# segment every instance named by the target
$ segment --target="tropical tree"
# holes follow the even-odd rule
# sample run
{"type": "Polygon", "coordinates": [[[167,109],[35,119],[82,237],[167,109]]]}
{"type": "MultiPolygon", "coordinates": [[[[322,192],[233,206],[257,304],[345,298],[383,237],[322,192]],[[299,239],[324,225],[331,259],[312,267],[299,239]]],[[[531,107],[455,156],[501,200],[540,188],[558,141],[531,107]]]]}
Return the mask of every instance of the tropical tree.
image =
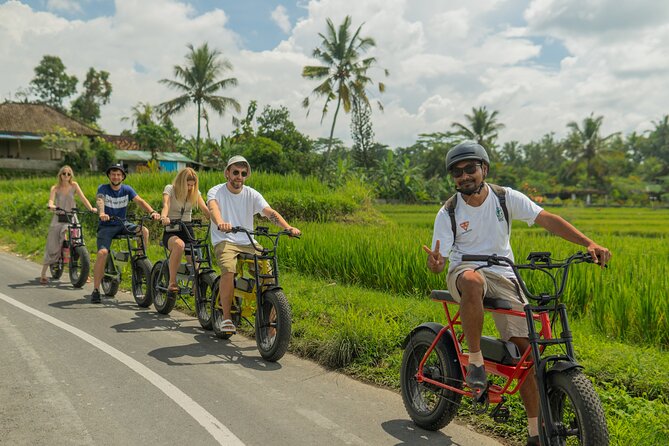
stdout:
{"type": "Polygon", "coordinates": [[[585,118],[580,126],[576,121],[568,122],[567,127],[572,130],[567,140],[567,147],[572,160],[570,172],[574,172],[577,167],[585,163],[587,187],[595,187],[597,183],[602,181],[605,171],[602,158],[603,151],[606,151],[606,142],[618,133],[614,133],[602,138],[600,132],[603,120],[603,116],[595,116],[592,112],[590,116],[585,118]]]}
{"type": "MultiPolygon", "coordinates": [[[[324,65],[308,66],[303,67],[302,76],[307,79],[322,81],[312,92],[313,96],[326,98],[322,111],[321,123],[327,113],[331,101],[336,100],[337,102],[330,131],[329,140],[325,156],[325,165],[327,165],[333,142],[333,135],[338,114],[342,105],[346,114],[351,111],[353,99],[356,98],[365,104],[369,104],[369,98],[367,92],[367,87],[375,82],[368,76],[368,70],[377,63],[375,57],[362,58],[362,54],[377,44],[371,37],[360,37],[361,25],[351,34],[351,17],[347,15],[341,25],[336,29],[331,19],[326,19],[327,29],[325,34],[318,33],[322,40],[320,46],[314,49],[312,55],[324,65]]],[[[303,106],[309,110],[310,104],[308,97],[303,100],[303,106]]],[[[385,91],[385,84],[378,82],[378,89],[381,93],[385,91]]],[[[382,109],[380,101],[378,106],[382,109]]],[[[387,77],[388,71],[384,70],[387,77]]]]}
{"type": "Polygon", "coordinates": [[[64,110],[63,101],[67,98],[73,95],[76,91],[77,77],[66,74],[65,66],[60,58],[56,56],[45,55],[37,66],[34,68],[35,76],[30,82],[31,91],[39,97],[40,101],[62,111],[64,110]]]}
{"type": "Polygon", "coordinates": [[[221,57],[221,52],[215,49],[210,49],[207,42],[195,49],[191,43],[187,45],[190,51],[186,56],[187,64],[183,66],[175,65],[173,69],[173,74],[176,80],[164,79],[158,81],[182,93],[179,97],[160,104],[157,108],[162,115],[168,117],[181,112],[191,104],[196,104],[197,111],[196,161],[200,163],[200,142],[201,122],[206,107],[210,108],[221,116],[232,107],[238,113],[241,108],[237,100],[233,98],[217,95],[218,92],[237,85],[237,79],[232,77],[219,80],[222,75],[233,68],[229,60],[221,57]]]}
{"type": "Polygon", "coordinates": [[[112,86],[109,80],[109,72],[103,70],[97,71],[91,67],[87,73],[85,81],[83,82],[84,92],[73,101],[71,108],[72,114],[77,117],[88,123],[96,123],[100,116],[100,106],[108,103],[112,92],[112,86]]]}
{"type": "Polygon", "coordinates": [[[504,128],[504,124],[497,122],[498,115],[498,111],[489,112],[485,105],[478,108],[474,107],[471,114],[464,114],[469,124],[467,125],[457,122],[453,122],[451,126],[456,129],[456,134],[475,141],[489,150],[489,154],[494,158],[495,153],[495,145],[498,135],[498,131],[504,128]]]}

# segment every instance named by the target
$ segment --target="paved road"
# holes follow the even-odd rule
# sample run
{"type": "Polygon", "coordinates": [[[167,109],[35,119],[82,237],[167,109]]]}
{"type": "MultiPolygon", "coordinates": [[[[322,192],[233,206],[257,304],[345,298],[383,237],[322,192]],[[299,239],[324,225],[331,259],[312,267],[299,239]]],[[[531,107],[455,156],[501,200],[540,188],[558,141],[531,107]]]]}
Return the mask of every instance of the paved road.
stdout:
{"type": "Polygon", "coordinates": [[[252,340],[239,335],[222,342],[200,328],[196,319],[174,311],[169,317],[136,306],[131,296],[120,292],[117,297],[97,305],[89,304],[90,285],[79,291],[64,281],[45,287],[37,283],[40,266],[4,252],[0,257],[0,445],[157,445],[180,444],[209,445],[436,445],[497,445],[501,444],[453,423],[439,433],[420,430],[410,422],[397,393],[366,385],[288,354],[277,365],[262,361],[252,340]]]}

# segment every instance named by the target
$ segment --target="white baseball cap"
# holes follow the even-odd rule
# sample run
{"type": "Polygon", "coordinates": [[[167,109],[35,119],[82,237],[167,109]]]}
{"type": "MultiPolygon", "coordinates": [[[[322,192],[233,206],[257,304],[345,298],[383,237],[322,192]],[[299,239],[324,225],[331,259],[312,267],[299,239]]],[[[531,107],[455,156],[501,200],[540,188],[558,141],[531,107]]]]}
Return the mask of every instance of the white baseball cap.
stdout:
{"type": "Polygon", "coordinates": [[[234,164],[240,163],[244,163],[247,165],[249,174],[251,173],[251,169],[249,163],[243,156],[237,155],[230,158],[226,166],[225,171],[227,171],[230,166],[234,164]]]}

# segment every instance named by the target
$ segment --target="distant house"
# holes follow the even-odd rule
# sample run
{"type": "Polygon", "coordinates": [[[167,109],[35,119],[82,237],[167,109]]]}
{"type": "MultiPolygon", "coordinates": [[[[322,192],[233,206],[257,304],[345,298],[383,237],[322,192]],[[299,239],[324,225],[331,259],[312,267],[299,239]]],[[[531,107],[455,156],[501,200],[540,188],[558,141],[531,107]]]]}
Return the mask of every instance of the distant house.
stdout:
{"type": "MultiPolygon", "coordinates": [[[[195,161],[180,153],[174,152],[156,152],[156,160],[158,161],[161,171],[168,171],[166,172],[176,171],[186,167],[196,165],[195,161]]],[[[151,152],[138,150],[116,150],[116,157],[126,168],[127,172],[135,172],[139,166],[145,166],[151,159],[151,152]]]]}
{"type": "Polygon", "coordinates": [[[57,170],[65,149],[46,149],[42,143],[42,138],[46,135],[54,132],[58,127],[63,128],[77,135],[92,138],[102,135],[102,132],[66,115],[56,109],[44,104],[14,103],[1,103],[0,108],[0,168],[12,169],[49,171],[57,170]]]}
{"type": "MultiPolygon", "coordinates": [[[[45,104],[15,103],[0,103],[0,169],[47,171],[57,171],[63,159],[63,153],[72,148],[46,148],[43,143],[43,137],[59,128],[63,128],[76,135],[91,138],[100,137],[116,146],[116,159],[125,165],[129,172],[136,172],[138,166],[145,165],[151,160],[151,151],[143,151],[133,136],[119,135],[107,135],[45,104]]],[[[165,171],[175,171],[187,166],[195,166],[196,162],[179,153],[157,152],[156,157],[161,169],[165,171]]]]}

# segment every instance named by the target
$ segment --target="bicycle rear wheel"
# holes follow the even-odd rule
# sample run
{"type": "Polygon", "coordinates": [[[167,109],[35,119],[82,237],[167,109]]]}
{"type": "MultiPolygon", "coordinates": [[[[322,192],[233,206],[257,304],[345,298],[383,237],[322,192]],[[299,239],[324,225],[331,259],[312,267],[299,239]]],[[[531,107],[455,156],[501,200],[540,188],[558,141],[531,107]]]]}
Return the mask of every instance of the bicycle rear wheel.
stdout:
{"type": "Polygon", "coordinates": [[[287,350],[291,337],[292,324],[291,311],[287,298],[281,289],[273,289],[265,292],[262,297],[262,303],[256,312],[255,323],[257,347],[262,357],[267,361],[274,362],[282,358],[287,350]]]}
{"type": "Polygon", "coordinates": [[[196,299],[196,311],[199,322],[203,329],[208,330],[212,330],[212,301],[217,283],[217,277],[215,271],[210,271],[199,276],[196,299]]]}
{"type": "MultiPolygon", "coordinates": [[[[590,380],[578,369],[571,369],[561,372],[556,372],[549,375],[547,383],[547,390],[550,409],[553,424],[557,427],[558,436],[552,439],[550,444],[560,446],[576,445],[585,446],[609,445],[609,436],[605,417],[601,402],[590,380]]],[[[539,426],[543,424],[540,415],[539,426]]]]}
{"type": "Polygon", "coordinates": [[[69,265],[69,276],[73,287],[80,288],[85,284],[88,278],[90,269],[90,256],[88,250],[83,246],[78,246],[72,250],[69,265]]]}
{"type": "Polygon", "coordinates": [[[105,265],[105,273],[103,278],[101,282],[101,287],[104,294],[111,297],[115,296],[118,290],[120,283],[120,271],[117,271],[112,259],[113,252],[110,251],[107,257],[105,265]]]}
{"type": "Polygon", "coordinates": [[[61,256],[61,258],[59,258],[57,262],[49,265],[49,269],[51,274],[51,277],[55,280],[57,280],[61,278],[63,274],[64,270],[64,265],[63,261],[61,256]]]}
{"type": "MultiPolygon", "coordinates": [[[[400,372],[401,392],[405,408],[415,424],[425,429],[434,431],[442,428],[452,421],[456,415],[459,408],[462,395],[458,393],[430,384],[418,382],[416,378],[421,361],[437,335],[426,328],[413,333],[404,351],[400,372]]],[[[439,342],[430,354],[423,367],[423,376],[457,388],[462,388],[462,375],[457,358],[452,358],[443,342],[439,342]]]]}

